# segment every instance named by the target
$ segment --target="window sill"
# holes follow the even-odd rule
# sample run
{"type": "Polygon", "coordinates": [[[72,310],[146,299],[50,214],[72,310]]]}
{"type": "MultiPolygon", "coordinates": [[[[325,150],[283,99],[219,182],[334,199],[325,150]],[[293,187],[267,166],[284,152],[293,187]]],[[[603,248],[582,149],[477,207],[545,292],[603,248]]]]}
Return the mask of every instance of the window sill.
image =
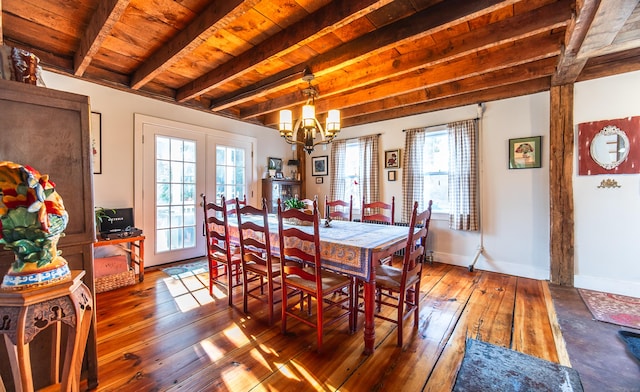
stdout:
{"type": "Polygon", "coordinates": [[[431,218],[433,220],[444,221],[448,221],[449,219],[449,215],[448,213],[438,212],[433,212],[431,218]]]}

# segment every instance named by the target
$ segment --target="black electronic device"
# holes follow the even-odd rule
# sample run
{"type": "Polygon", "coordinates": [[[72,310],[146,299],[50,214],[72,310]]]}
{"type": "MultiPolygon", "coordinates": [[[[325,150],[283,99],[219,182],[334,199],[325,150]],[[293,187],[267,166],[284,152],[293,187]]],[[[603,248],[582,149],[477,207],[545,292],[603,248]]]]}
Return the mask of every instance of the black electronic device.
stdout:
{"type": "Polygon", "coordinates": [[[109,239],[124,238],[138,236],[142,234],[142,231],[134,226],[133,208],[128,208],[106,209],[105,207],[103,219],[99,224],[99,229],[101,238],[109,240],[109,239]]]}

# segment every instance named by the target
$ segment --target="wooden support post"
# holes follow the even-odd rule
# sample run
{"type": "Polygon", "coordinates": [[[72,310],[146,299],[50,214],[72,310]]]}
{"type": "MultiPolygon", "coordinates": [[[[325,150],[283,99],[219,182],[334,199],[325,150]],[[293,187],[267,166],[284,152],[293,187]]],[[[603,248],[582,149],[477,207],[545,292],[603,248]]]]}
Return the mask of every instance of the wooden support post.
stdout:
{"type": "Polygon", "coordinates": [[[2,8],[2,0],[0,0],[0,45],[1,47],[4,43],[3,38],[3,33],[2,8]]]}
{"type": "Polygon", "coordinates": [[[574,88],[573,83],[551,87],[550,134],[550,160],[549,164],[550,192],[550,269],[551,283],[563,286],[573,286],[574,280],[574,217],[572,176],[573,170],[574,131],[573,116],[574,88]]]}

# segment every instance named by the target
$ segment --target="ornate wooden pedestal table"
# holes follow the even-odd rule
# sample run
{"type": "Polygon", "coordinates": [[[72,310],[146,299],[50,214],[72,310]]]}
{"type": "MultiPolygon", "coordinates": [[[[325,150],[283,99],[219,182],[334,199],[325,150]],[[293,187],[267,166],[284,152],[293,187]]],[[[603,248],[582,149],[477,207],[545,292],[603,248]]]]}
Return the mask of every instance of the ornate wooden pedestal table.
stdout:
{"type": "Polygon", "coordinates": [[[51,358],[38,358],[38,360],[51,360],[50,384],[59,385],[61,391],[79,391],[81,366],[92,317],[93,301],[90,291],[82,282],[85,271],[73,270],[71,280],[42,287],[17,291],[0,291],[0,333],[4,335],[4,339],[10,362],[16,391],[34,391],[29,344],[39,332],[50,326],[54,328],[51,358]],[[55,354],[60,353],[61,335],[61,323],[68,325],[67,342],[62,358],[55,354]],[[60,361],[64,359],[61,377],[60,374],[60,361]]]}

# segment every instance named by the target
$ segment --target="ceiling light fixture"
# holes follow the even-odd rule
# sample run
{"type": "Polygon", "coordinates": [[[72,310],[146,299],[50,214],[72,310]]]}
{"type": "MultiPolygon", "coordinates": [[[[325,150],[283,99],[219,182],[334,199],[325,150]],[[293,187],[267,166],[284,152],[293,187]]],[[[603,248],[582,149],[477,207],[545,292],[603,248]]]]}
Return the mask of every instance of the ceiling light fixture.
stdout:
{"type": "Polygon", "coordinates": [[[280,110],[280,116],[279,127],[280,135],[284,138],[286,142],[295,146],[298,144],[302,145],[309,155],[313,151],[316,145],[324,144],[328,144],[336,137],[340,130],[340,111],[335,109],[328,111],[325,128],[321,124],[317,119],[315,115],[315,98],[318,97],[318,91],[315,87],[311,85],[311,81],[315,78],[309,67],[306,67],[303,72],[302,80],[308,83],[308,87],[302,91],[307,98],[306,104],[302,108],[301,118],[293,124],[293,116],[291,110],[280,110]],[[304,132],[303,142],[298,140],[298,134],[300,131],[304,132]]]}

